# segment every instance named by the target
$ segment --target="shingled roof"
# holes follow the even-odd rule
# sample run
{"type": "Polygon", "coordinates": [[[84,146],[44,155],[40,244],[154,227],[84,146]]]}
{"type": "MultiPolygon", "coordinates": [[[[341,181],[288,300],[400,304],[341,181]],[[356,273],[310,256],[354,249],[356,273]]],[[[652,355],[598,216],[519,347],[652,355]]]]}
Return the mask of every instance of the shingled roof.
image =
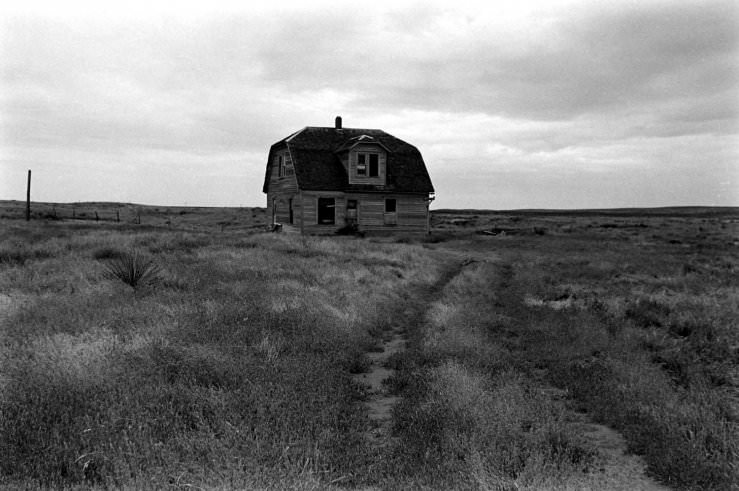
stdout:
{"type": "Polygon", "coordinates": [[[269,172],[274,151],[286,146],[289,150],[299,188],[303,190],[326,191],[379,191],[378,186],[349,184],[347,173],[340,160],[339,154],[357,143],[378,143],[387,149],[386,185],[380,190],[387,192],[430,193],[434,190],[423,159],[417,148],[381,130],[369,129],[322,127],[307,127],[274,144],[270,149],[263,190],[266,194],[269,180],[269,172]]]}

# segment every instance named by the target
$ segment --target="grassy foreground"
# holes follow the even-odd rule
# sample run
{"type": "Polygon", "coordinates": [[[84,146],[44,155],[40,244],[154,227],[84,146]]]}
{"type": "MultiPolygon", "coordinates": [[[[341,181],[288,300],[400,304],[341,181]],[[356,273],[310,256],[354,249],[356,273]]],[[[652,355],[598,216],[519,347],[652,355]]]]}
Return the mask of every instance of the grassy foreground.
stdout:
{"type": "Polygon", "coordinates": [[[584,414],[621,431],[633,451],[645,456],[650,474],[677,489],[730,489],[739,486],[738,346],[737,223],[735,217],[634,217],[455,214],[436,215],[432,240],[324,238],[255,233],[234,214],[233,227],[182,228],[96,221],[0,221],[0,485],[9,488],[186,488],[317,489],[374,486],[385,489],[629,489],[630,477],[607,472],[603,454],[589,442],[580,425],[584,414]],[[402,399],[394,411],[394,440],[381,449],[367,445],[365,395],[350,376],[367,365],[364,356],[408,309],[426,313],[409,323],[409,349],[390,360],[397,373],[388,383],[402,399]],[[126,270],[111,272],[135,251],[142,263],[149,259],[156,269],[133,287],[126,284],[126,270]]]}
{"type": "Polygon", "coordinates": [[[391,316],[399,293],[434,280],[438,268],[420,246],[374,244],[360,241],[258,234],[252,236],[162,231],[146,231],[110,226],[30,223],[5,225],[0,250],[0,289],[3,293],[0,404],[0,475],[4,482],[56,486],[82,484],[161,488],[170,484],[237,487],[309,487],[360,471],[368,457],[362,437],[367,425],[360,388],[351,384],[350,371],[362,363],[362,358],[391,316]],[[127,250],[153,258],[160,270],[155,284],[138,284],[136,290],[110,276],[108,265],[127,250]]]}

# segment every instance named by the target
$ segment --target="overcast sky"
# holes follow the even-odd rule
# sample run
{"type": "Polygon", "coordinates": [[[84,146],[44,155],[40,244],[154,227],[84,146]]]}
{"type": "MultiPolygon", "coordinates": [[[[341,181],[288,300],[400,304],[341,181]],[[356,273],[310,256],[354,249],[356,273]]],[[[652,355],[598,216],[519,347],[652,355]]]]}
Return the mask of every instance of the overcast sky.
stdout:
{"type": "Polygon", "coordinates": [[[575,208],[684,205],[739,205],[739,13],[736,1],[683,1],[459,2],[270,2],[268,7],[216,2],[166,4],[156,2],[26,3],[21,7],[0,7],[0,199],[25,199],[26,171],[33,169],[33,199],[40,201],[117,201],[164,205],[265,206],[262,184],[269,145],[305,126],[332,126],[335,115],[342,115],[345,127],[380,128],[420,148],[438,195],[433,207],[518,208],[575,208]]]}

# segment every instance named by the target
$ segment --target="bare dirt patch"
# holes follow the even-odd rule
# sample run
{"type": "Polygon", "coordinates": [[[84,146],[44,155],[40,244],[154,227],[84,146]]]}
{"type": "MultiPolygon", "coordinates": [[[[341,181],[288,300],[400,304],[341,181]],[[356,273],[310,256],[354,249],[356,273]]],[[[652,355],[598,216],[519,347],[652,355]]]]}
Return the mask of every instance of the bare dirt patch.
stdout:
{"type": "Polygon", "coordinates": [[[383,382],[393,374],[395,370],[388,368],[384,366],[390,357],[394,354],[405,349],[406,340],[402,328],[396,328],[392,338],[382,343],[382,352],[371,352],[366,355],[370,361],[369,372],[354,375],[354,381],[368,386],[369,397],[366,403],[368,410],[368,416],[372,425],[371,429],[367,436],[372,445],[383,446],[389,442],[392,417],[391,411],[400,398],[390,394],[388,388],[383,382]]]}

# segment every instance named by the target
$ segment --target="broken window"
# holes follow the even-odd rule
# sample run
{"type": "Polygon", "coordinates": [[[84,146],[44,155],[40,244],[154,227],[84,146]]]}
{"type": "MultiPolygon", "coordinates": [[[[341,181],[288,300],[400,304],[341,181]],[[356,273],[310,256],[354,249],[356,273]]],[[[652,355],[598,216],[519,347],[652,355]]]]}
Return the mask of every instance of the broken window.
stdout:
{"type": "Polygon", "coordinates": [[[367,172],[366,163],[366,154],[364,154],[360,153],[359,155],[358,153],[357,170],[357,175],[361,176],[365,176],[367,172]]]}
{"type": "Polygon", "coordinates": [[[325,224],[330,225],[335,223],[335,198],[318,198],[318,224],[325,224]]]}
{"type": "Polygon", "coordinates": [[[294,169],[291,158],[289,154],[286,154],[283,159],[284,163],[284,176],[289,176],[294,175],[294,169]]]}
{"type": "Polygon", "coordinates": [[[360,176],[379,177],[379,154],[375,153],[357,153],[357,175],[360,176]]]}
{"type": "Polygon", "coordinates": [[[379,175],[379,171],[378,154],[369,154],[369,177],[376,177],[379,175]]]}

